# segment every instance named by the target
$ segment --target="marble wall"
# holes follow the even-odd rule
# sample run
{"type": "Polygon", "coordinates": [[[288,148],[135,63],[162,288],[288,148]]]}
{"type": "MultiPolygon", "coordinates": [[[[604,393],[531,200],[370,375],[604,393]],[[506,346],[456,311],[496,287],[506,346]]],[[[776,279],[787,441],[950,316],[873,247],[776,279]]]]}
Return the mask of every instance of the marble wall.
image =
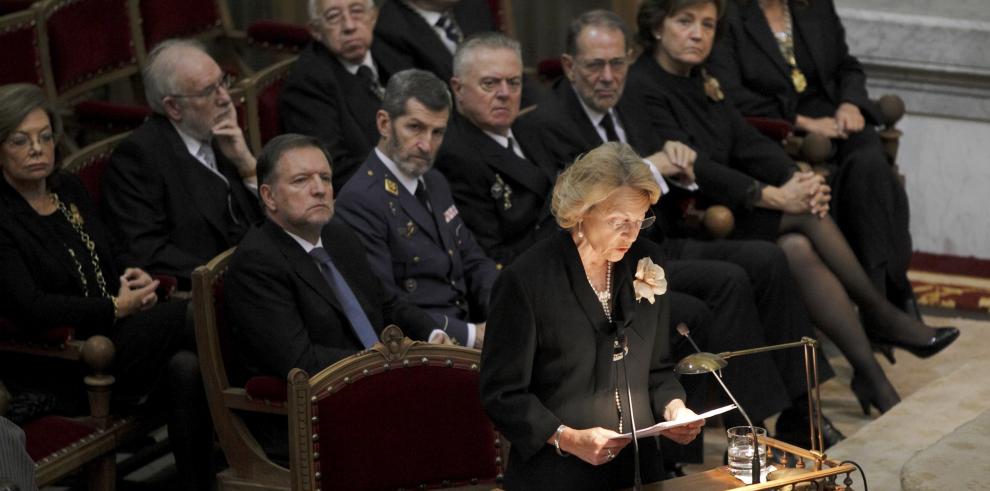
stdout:
{"type": "Polygon", "coordinates": [[[871,97],[894,92],[905,100],[909,112],[899,126],[905,132],[898,158],[902,173],[906,176],[912,216],[911,227],[915,251],[990,259],[990,209],[984,200],[990,188],[990,0],[835,0],[845,27],[850,50],[863,62],[867,72],[871,97]]]}

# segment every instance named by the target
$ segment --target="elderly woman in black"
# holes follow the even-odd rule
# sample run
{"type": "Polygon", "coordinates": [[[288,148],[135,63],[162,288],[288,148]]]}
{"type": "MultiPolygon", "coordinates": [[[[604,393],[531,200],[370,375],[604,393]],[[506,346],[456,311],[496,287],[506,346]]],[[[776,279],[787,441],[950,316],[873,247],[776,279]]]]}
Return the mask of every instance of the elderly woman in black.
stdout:
{"type": "MultiPolygon", "coordinates": [[[[481,398],[488,415],[513,445],[504,481],[507,489],[614,489],[632,486],[634,463],[631,441],[618,436],[632,430],[632,416],[639,430],[660,421],[695,416],[683,403],[683,390],[674,376],[670,356],[669,309],[662,269],[652,261],[661,262],[659,247],[645,239],[637,240],[641,228],[651,225],[655,217],[645,215],[659,196],[659,189],[645,163],[627,145],[609,142],[581,157],[558,178],[552,195],[552,212],[563,230],[533,246],[503,271],[495,284],[481,367],[481,398]],[[632,408],[626,396],[626,386],[632,391],[632,408]]],[[[639,443],[643,482],[657,481],[663,476],[656,438],[640,438],[639,443]]],[[[667,430],[662,435],[684,445],[700,433],[703,421],[667,430]]]]}
{"type": "Polygon", "coordinates": [[[837,151],[832,160],[836,165],[829,179],[835,197],[831,212],[876,288],[899,307],[915,313],[914,297],[906,275],[911,255],[908,199],[905,190],[889,165],[880,139],[874,128],[881,121],[876,106],[868,99],[865,74],[858,60],[849,53],[843,28],[832,0],[729,0],[722,23],[723,29],[708,61],[708,66],[726,94],[744,115],[777,118],[792,122],[797,130],[831,138],[837,151]]]}
{"type": "Polygon", "coordinates": [[[26,84],[0,86],[0,272],[0,315],[13,319],[20,327],[35,330],[66,324],[75,326],[78,339],[101,333],[110,337],[116,345],[114,395],[121,401],[138,401],[159,385],[168,408],[169,433],[184,489],[210,489],[211,430],[191,332],[184,332],[187,302],[157,303],[156,290],[159,282],[138,268],[118,269],[107,235],[85,190],[76,176],[59,171],[55,161],[55,148],[60,129],[60,119],[47,103],[41,88],[26,84]]]}
{"type": "Polygon", "coordinates": [[[730,206],[737,216],[736,237],[776,240],[785,252],[814,322],[834,341],[856,370],[851,386],[867,414],[872,406],[884,412],[900,401],[898,395],[873,355],[870,342],[849,297],[854,300],[875,337],[889,340],[921,357],[932,356],[955,340],[960,332],[954,328],[931,328],[895,308],[874,288],[837,226],[828,215],[830,190],[821,177],[799,170],[778,144],[764,137],[747,124],[702,65],[710,53],[723,4],[715,0],[644,0],[638,13],[639,38],[646,49],[631,68],[625,97],[631,97],[649,111],[652,129],[663,139],[686,142],[700,154],[695,164],[700,192],[710,199],[730,206]]]}

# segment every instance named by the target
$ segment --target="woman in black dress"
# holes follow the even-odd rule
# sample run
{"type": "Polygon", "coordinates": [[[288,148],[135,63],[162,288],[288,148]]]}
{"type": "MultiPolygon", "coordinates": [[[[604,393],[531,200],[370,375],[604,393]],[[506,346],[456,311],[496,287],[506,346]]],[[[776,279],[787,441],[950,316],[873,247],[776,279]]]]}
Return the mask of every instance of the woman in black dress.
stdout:
{"type": "MultiPolygon", "coordinates": [[[[684,391],[673,374],[670,356],[669,307],[663,270],[652,261],[661,262],[660,247],[645,239],[637,240],[640,230],[655,221],[646,212],[659,196],[659,189],[646,165],[627,145],[609,142],[583,156],[559,177],[553,192],[552,212],[564,230],[538,243],[503,270],[495,284],[481,363],[481,398],[488,415],[512,444],[505,479],[506,489],[619,489],[633,485],[634,462],[632,440],[616,438],[636,426],[640,430],[659,421],[695,416],[684,404],[684,391]],[[625,392],[628,386],[633,394],[631,408],[625,392]]],[[[643,482],[658,481],[663,475],[657,440],[651,437],[638,439],[643,482]]],[[[682,445],[691,442],[701,430],[702,421],[660,433],[682,445]]]]}
{"type": "Polygon", "coordinates": [[[86,191],[76,176],[58,171],[55,161],[55,145],[60,131],[60,119],[49,106],[40,87],[26,84],[0,86],[0,272],[0,315],[10,318],[20,327],[39,331],[59,325],[73,325],[77,339],[99,334],[112,338],[116,348],[113,392],[117,401],[139,402],[154,388],[160,387],[168,413],[169,435],[184,489],[209,489],[213,476],[209,461],[212,453],[212,433],[196,357],[193,333],[185,325],[187,302],[156,303],[157,282],[139,268],[118,268],[104,228],[86,191]]]}
{"type": "Polygon", "coordinates": [[[834,341],[856,370],[852,387],[866,413],[873,405],[883,413],[899,401],[899,396],[873,355],[870,342],[849,297],[853,299],[876,336],[927,358],[949,345],[960,333],[954,328],[930,328],[895,308],[873,287],[842,234],[828,214],[830,191],[821,176],[799,171],[781,147],[749,126],[702,66],[711,51],[722,3],[714,0],[644,0],[638,14],[639,36],[646,49],[631,68],[625,94],[648,109],[653,130],[663,139],[686,142],[699,152],[695,165],[700,191],[711,200],[731,206],[737,217],[735,236],[777,241],[785,251],[814,322],[834,341]]]}
{"type": "Polygon", "coordinates": [[[897,306],[916,313],[912,290],[906,275],[912,253],[907,193],[888,162],[880,139],[874,128],[881,121],[876,106],[869,100],[865,84],[866,77],[858,60],[849,53],[843,27],[831,0],[730,0],[722,23],[723,29],[708,61],[708,66],[726,94],[744,115],[783,119],[792,122],[798,131],[818,134],[831,139],[835,146],[834,167],[829,179],[835,197],[831,212],[875,287],[897,306]]]}

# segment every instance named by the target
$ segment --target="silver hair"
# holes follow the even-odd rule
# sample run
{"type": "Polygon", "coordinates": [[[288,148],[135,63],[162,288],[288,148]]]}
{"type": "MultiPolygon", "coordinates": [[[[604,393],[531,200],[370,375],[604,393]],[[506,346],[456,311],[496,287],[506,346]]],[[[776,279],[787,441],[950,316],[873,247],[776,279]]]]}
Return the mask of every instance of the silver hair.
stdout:
{"type": "Polygon", "coordinates": [[[179,91],[179,70],[176,69],[178,61],[175,57],[166,56],[167,52],[175,48],[185,48],[197,50],[208,55],[206,48],[200,41],[192,39],[181,39],[177,38],[164,41],[154,47],[148,55],[148,61],[142,72],[142,77],[145,90],[146,101],[154,112],[161,114],[165,113],[163,102],[163,98],[168,95],[175,94],[179,91]]]}
{"type": "MultiPolygon", "coordinates": [[[[307,6],[310,21],[317,20],[322,17],[322,13],[319,10],[321,0],[308,0],[307,6]]],[[[375,0],[367,0],[368,8],[375,8],[375,0]]]]}
{"type": "Polygon", "coordinates": [[[500,33],[496,32],[486,32],[473,35],[460,44],[454,55],[453,62],[453,75],[459,78],[464,75],[465,67],[474,51],[481,49],[505,49],[513,51],[521,63],[521,51],[519,42],[500,33]]]}

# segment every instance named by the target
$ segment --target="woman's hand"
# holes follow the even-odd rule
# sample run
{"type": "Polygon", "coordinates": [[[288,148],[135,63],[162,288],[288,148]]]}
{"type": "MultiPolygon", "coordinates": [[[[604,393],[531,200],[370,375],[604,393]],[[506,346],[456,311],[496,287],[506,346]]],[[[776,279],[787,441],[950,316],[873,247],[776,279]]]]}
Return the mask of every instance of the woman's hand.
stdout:
{"type": "Polygon", "coordinates": [[[116,307],[117,307],[116,315],[118,319],[127,317],[137,312],[154,306],[157,301],[156,290],[160,281],[152,279],[144,270],[136,268],[128,268],[120,278],[120,287],[117,297],[116,307]]]}
{"type": "Polygon", "coordinates": [[[812,118],[801,115],[798,115],[795,122],[796,127],[809,133],[815,133],[831,139],[844,139],[848,137],[848,134],[842,130],[842,128],[836,118],[828,117],[816,118],[812,118]]]}
{"type": "Polygon", "coordinates": [[[831,200],[830,187],[826,183],[825,177],[818,175],[818,184],[814,185],[812,191],[812,196],[810,200],[811,213],[821,218],[823,218],[827,215],[830,208],[830,198],[831,200]]]}
{"type": "Polygon", "coordinates": [[[791,214],[800,214],[809,213],[818,206],[815,200],[816,193],[822,192],[822,178],[814,173],[810,172],[797,172],[781,187],[767,186],[763,189],[763,193],[757,205],[761,207],[778,210],[791,214]]]}
{"type": "MultiPolygon", "coordinates": [[[[623,448],[631,442],[630,438],[618,438],[620,434],[610,430],[599,427],[581,430],[566,427],[560,436],[560,447],[561,451],[569,453],[592,465],[601,465],[615,458],[623,448]]],[[[549,444],[553,445],[555,434],[548,440],[549,444]]]]}
{"type": "Polygon", "coordinates": [[[849,102],[845,102],[840,104],[835,114],[835,119],[839,132],[846,135],[859,132],[863,130],[865,126],[865,120],[859,108],[855,105],[849,102]]]}
{"type": "MultiPolygon", "coordinates": [[[[694,440],[700,433],[705,423],[704,419],[684,425],[662,431],[660,435],[664,436],[671,440],[683,445],[687,444],[694,440]]],[[[695,412],[685,406],[683,402],[679,399],[675,399],[669,403],[665,409],[664,417],[668,421],[673,421],[679,419],[685,419],[698,416],[695,412]]]]}

